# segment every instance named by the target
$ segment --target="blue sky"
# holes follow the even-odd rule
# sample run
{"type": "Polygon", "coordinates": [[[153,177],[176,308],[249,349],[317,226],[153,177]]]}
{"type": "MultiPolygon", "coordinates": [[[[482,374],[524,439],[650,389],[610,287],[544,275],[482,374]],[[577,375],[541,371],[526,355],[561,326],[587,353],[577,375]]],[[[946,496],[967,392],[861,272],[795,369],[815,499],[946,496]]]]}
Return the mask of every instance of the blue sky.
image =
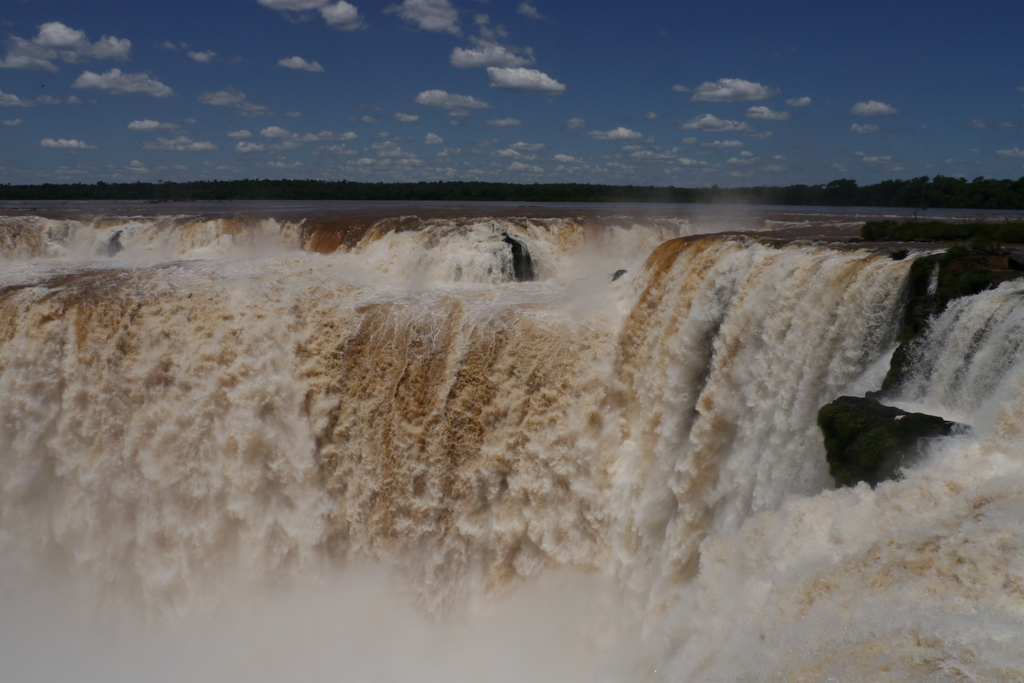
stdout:
{"type": "Polygon", "coordinates": [[[1010,178],[1024,177],[1024,47],[1019,36],[1024,6],[1015,2],[742,2],[727,0],[715,3],[522,0],[206,0],[95,0],[0,0],[0,183],[269,178],[346,179],[364,181],[474,180],[707,186],[787,185],[852,178],[863,184],[926,175],[1010,178]]]}

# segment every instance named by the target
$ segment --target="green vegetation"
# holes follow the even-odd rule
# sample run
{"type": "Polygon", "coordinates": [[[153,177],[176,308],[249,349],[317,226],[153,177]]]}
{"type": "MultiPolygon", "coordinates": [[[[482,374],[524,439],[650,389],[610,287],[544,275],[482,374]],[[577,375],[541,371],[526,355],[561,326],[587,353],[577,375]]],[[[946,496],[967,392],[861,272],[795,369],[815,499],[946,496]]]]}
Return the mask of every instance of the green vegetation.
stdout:
{"type": "Polygon", "coordinates": [[[862,228],[861,233],[862,238],[869,241],[970,241],[973,249],[993,248],[1002,243],[1024,243],[1024,221],[986,222],[901,221],[883,220],[867,222],[862,228]]]}
{"type": "Polygon", "coordinates": [[[0,185],[0,200],[122,200],[155,201],[301,200],[505,201],[516,202],[651,202],[668,203],[904,207],[911,208],[1024,209],[1024,178],[1015,181],[977,178],[970,182],[957,178],[923,176],[908,180],[891,180],[861,188],[854,180],[840,179],[822,185],[762,186],[742,188],[692,188],[598,185],[571,183],[524,184],[474,182],[363,183],[344,181],[302,180],[261,180],[257,179],[190,182],[0,185]]]}
{"type": "Polygon", "coordinates": [[[817,423],[823,434],[829,468],[837,487],[852,486],[863,480],[873,487],[882,481],[900,478],[900,469],[914,462],[921,451],[921,440],[948,435],[964,427],[938,417],[920,413],[909,413],[893,407],[883,405],[874,399],[843,396],[819,409],[817,423]]]}

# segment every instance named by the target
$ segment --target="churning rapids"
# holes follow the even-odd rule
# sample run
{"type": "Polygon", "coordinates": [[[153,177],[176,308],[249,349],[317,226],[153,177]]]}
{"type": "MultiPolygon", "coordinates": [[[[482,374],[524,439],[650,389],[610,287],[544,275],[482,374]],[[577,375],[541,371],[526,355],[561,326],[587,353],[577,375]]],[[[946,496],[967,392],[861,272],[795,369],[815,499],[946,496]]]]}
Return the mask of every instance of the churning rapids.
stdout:
{"type": "Polygon", "coordinates": [[[697,216],[504,207],[363,209],[336,217],[286,210],[135,214],[113,205],[91,216],[83,205],[73,209],[0,211],[0,644],[0,678],[6,681],[895,681],[1024,680],[1024,285],[1014,282],[957,302],[931,324],[900,405],[968,423],[971,433],[941,440],[899,481],[834,490],[815,417],[822,404],[879,388],[896,341],[910,264],[854,245],[778,236],[777,229],[806,229],[806,219],[700,221],[697,216]],[[519,277],[512,241],[529,250],[534,279],[519,277]]]}

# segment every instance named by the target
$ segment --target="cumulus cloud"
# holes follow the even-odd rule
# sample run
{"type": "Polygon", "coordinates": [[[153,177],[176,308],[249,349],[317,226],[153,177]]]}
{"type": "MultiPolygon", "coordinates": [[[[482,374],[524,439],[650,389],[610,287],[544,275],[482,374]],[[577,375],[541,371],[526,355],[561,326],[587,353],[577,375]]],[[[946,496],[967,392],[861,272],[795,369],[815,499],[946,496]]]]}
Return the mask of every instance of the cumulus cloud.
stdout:
{"type": "Polygon", "coordinates": [[[554,161],[561,163],[583,163],[581,159],[576,158],[569,155],[561,154],[557,154],[552,157],[554,161]]]}
{"type": "Polygon", "coordinates": [[[566,128],[571,130],[583,128],[587,126],[587,124],[585,120],[581,118],[571,118],[566,123],[566,128]]]}
{"type": "Polygon", "coordinates": [[[393,5],[384,10],[387,13],[394,13],[407,22],[415,24],[422,30],[438,32],[446,32],[456,35],[461,33],[458,23],[458,13],[448,0],[405,0],[399,5],[393,5]]]}
{"type": "Polygon", "coordinates": [[[173,123],[162,123],[158,121],[148,120],[137,120],[133,121],[128,124],[128,130],[147,132],[161,130],[166,130],[170,131],[177,130],[179,126],[173,123]]]}
{"type": "Polygon", "coordinates": [[[754,106],[749,108],[746,114],[747,118],[772,121],[783,121],[790,119],[790,113],[783,111],[775,111],[765,106],[754,106]]]}
{"type": "Polygon", "coordinates": [[[158,151],[209,151],[216,150],[217,146],[210,142],[202,142],[194,141],[184,135],[173,138],[158,138],[154,141],[142,144],[143,149],[158,151]]]}
{"type": "Polygon", "coordinates": [[[58,67],[52,62],[57,59],[70,63],[78,63],[93,59],[113,59],[123,61],[128,59],[131,47],[131,41],[104,35],[97,43],[90,43],[83,31],[73,29],[60,22],[49,22],[40,25],[38,35],[30,41],[16,36],[9,40],[7,56],[0,62],[0,68],[5,68],[58,71],[58,67]]]}
{"type": "Polygon", "coordinates": [[[96,146],[74,139],[57,139],[47,138],[40,141],[40,146],[46,148],[83,150],[86,149],[96,149],[96,146]]]}
{"type": "Polygon", "coordinates": [[[21,125],[24,121],[19,118],[14,119],[6,120],[0,120],[0,124],[6,126],[10,126],[12,127],[21,125]]]}
{"type": "Polygon", "coordinates": [[[1019,149],[1017,146],[1012,149],[1001,149],[996,151],[997,155],[1003,158],[1024,158],[1024,150],[1019,149]]]}
{"type": "Polygon", "coordinates": [[[704,147],[715,149],[736,149],[743,148],[744,144],[740,141],[736,140],[717,140],[712,142],[702,143],[703,148],[704,147]]]}
{"type": "Polygon", "coordinates": [[[253,153],[262,152],[264,149],[264,145],[258,143],[246,142],[238,142],[235,147],[235,150],[242,153],[253,153]]]}
{"type": "Polygon", "coordinates": [[[243,129],[237,131],[229,132],[228,137],[241,140],[248,139],[252,137],[252,133],[247,130],[243,129]]]}
{"type": "Polygon", "coordinates": [[[200,52],[196,51],[188,51],[187,54],[193,60],[200,63],[209,63],[216,56],[216,52],[210,50],[200,52]]]}
{"type": "Polygon", "coordinates": [[[167,97],[173,94],[173,90],[169,87],[145,73],[126,74],[115,68],[103,74],[98,74],[88,71],[83,72],[72,84],[71,88],[96,89],[114,94],[137,93],[147,94],[157,98],[167,97]]]}
{"type": "Polygon", "coordinates": [[[619,127],[609,131],[593,131],[586,134],[588,136],[596,140],[609,141],[629,141],[638,140],[643,138],[642,134],[624,127],[619,127]]]}
{"type": "Polygon", "coordinates": [[[425,138],[425,143],[430,145],[435,144],[443,144],[444,140],[439,136],[433,133],[428,133],[425,138]]]}
{"type": "Polygon", "coordinates": [[[502,119],[497,119],[485,122],[488,125],[498,127],[520,127],[524,125],[520,120],[513,118],[504,118],[502,119]]]}
{"type": "Polygon", "coordinates": [[[365,22],[359,13],[357,8],[348,2],[341,0],[335,4],[322,7],[320,10],[322,16],[328,25],[344,30],[351,31],[366,27],[365,22]]]}
{"type": "Polygon", "coordinates": [[[394,117],[395,120],[400,122],[407,123],[415,123],[419,121],[420,117],[417,115],[413,115],[402,113],[396,113],[394,117]]]}
{"type": "Polygon", "coordinates": [[[279,59],[277,63],[279,66],[291,69],[313,72],[324,72],[322,65],[315,61],[310,62],[299,56],[279,59]]]}
{"type": "Polygon", "coordinates": [[[415,99],[415,102],[422,105],[433,106],[449,109],[463,108],[468,109],[483,109],[492,108],[492,105],[467,95],[450,94],[442,90],[435,89],[420,92],[415,99]]]}
{"type": "Polygon", "coordinates": [[[697,117],[681,124],[680,128],[686,130],[700,130],[710,132],[743,132],[753,130],[746,122],[741,122],[721,119],[709,113],[697,117]]]}
{"type": "Polygon", "coordinates": [[[542,72],[532,69],[520,68],[488,67],[487,72],[491,82],[491,87],[523,92],[533,92],[549,94],[561,94],[566,89],[565,85],[558,82],[542,72]]]}
{"type": "Polygon", "coordinates": [[[521,56],[511,49],[493,42],[480,41],[475,48],[466,49],[455,47],[449,59],[451,65],[458,68],[479,67],[499,67],[512,68],[528,65],[534,62],[532,55],[527,50],[527,56],[521,56]]]}
{"type": "Polygon", "coordinates": [[[0,106],[15,107],[27,107],[32,106],[34,102],[26,100],[16,95],[0,91],[0,106]]]}
{"type": "Polygon", "coordinates": [[[344,30],[354,30],[366,27],[365,23],[355,6],[343,0],[331,5],[330,0],[257,0],[260,4],[273,9],[284,11],[301,12],[313,10],[318,10],[325,21],[329,25],[344,30]]]}
{"type": "Polygon", "coordinates": [[[358,135],[353,132],[337,133],[330,131],[322,131],[318,133],[298,134],[276,126],[272,126],[262,129],[259,135],[265,139],[274,140],[287,145],[287,148],[293,148],[303,143],[314,142],[341,141],[349,141],[357,139],[358,135]]]}
{"type": "Polygon", "coordinates": [[[542,174],[544,171],[542,167],[526,164],[518,161],[514,161],[509,165],[508,170],[519,173],[542,174]]]}
{"type": "Polygon", "coordinates": [[[690,101],[723,102],[740,102],[762,100],[778,94],[778,89],[741,79],[724,78],[714,82],[705,82],[694,90],[690,101]]]}
{"type": "Polygon", "coordinates": [[[539,12],[537,8],[525,0],[522,0],[517,7],[517,12],[522,15],[531,18],[538,19],[542,19],[546,18],[539,12]]]}
{"type": "Polygon", "coordinates": [[[885,116],[897,114],[897,109],[888,104],[873,100],[864,102],[859,102],[851,107],[850,112],[852,115],[865,117],[874,116],[885,116]]]}
{"type": "Polygon", "coordinates": [[[800,107],[809,106],[812,102],[811,97],[804,97],[787,99],[786,104],[793,107],[800,107]]]}
{"type": "Polygon", "coordinates": [[[867,134],[879,132],[880,129],[878,125],[872,124],[855,124],[857,123],[851,125],[851,131],[856,133],[863,134],[867,134]]]}
{"type": "Polygon", "coordinates": [[[271,113],[270,108],[265,105],[248,102],[246,95],[235,88],[229,88],[216,92],[204,92],[197,98],[199,102],[213,106],[224,106],[232,108],[241,115],[254,117],[267,115],[271,113]]]}

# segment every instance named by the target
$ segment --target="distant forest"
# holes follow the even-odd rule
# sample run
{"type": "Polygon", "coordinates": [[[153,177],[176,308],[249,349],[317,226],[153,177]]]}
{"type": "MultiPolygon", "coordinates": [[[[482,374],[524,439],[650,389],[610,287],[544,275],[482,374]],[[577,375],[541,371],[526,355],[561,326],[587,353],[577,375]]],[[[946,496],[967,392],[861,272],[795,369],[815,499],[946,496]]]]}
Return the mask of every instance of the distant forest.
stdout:
{"type": "Polygon", "coordinates": [[[19,200],[133,200],[158,202],[240,200],[362,200],[556,202],[616,202],[714,204],[736,204],[987,209],[1024,209],[1024,177],[1015,181],[978,178],[971,180],[941,176],[923,177],[906,180],[890,180],[860,187],[855,180],[841,179],[821,185],[761,186],[741,188],[691,188],[601,185],[566,183],[522,184],[479,182],[372,183],[312,180],[243,180],[183,182],[14,185],[0,185],[0,201],[19,200]]]}

